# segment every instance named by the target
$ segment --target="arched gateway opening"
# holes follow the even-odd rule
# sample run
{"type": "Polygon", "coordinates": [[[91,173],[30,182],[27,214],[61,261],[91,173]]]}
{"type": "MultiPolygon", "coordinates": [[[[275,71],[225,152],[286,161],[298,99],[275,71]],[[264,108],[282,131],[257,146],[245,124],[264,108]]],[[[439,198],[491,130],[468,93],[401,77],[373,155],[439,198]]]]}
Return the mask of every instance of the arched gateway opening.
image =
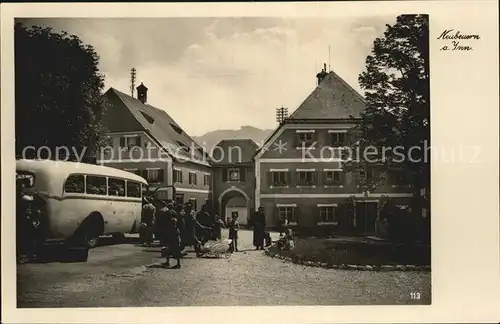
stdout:
{"type": "Polygon", "coordinates": [[[222,193],[218,198],[219,212],[222,218],[226,221],[228,217],[238,216],[238,222],[242,225],[248,225],[248,221],[250,216],[250,200],[248,196],[245,192],[240,189],[236,188],[229,188],[222,193]]]}

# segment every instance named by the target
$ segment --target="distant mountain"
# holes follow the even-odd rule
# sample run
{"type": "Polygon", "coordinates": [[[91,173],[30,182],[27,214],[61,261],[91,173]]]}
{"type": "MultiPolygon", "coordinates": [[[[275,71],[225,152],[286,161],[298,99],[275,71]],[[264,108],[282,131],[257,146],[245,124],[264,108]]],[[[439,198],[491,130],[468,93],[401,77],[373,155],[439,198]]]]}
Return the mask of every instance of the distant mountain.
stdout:
{"type": "Polygon", "coordinates": [[[213,131],[197,137],[192,137],[196,142],[210,152],[213,147],[218,144],[221,140],[228,139],[250,139],[254,141],[259,146],[267,137],[273,130],[271,129],[267,129],[263,130],[255,127],[249,126],[243,126],[238,130],[219,130],[213,131]]]}

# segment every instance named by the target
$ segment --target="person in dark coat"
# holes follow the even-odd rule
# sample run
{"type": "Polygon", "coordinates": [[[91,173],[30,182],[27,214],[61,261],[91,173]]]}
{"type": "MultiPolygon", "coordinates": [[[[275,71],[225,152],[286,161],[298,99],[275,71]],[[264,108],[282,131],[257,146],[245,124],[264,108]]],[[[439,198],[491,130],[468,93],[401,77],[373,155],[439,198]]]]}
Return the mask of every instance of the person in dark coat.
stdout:
{"type": "Polygon", "coordinates": [[[177,264],[172,268],[177,269],[181,268],[180,260],[181,256],[181,241],[180,232],[178,226],[178,217],[177,212],[173,209],[173,205],[166,207],[172,207],[167,211],[166,230],[166,251],[165,253],[166,261],[164,264],[165,268],[170,266],[170,258],[176,258],[177,264]]]}
{"type": "Polygon", "coordinates": [[[263,250],[264,248],[265,230],[266,223],[265,222],[265,217],[264,208],[261,206],[255,214],[253,220],[252,219],[253,231],[253,243],[256,248],[256,250],[262,249],[263,250]]]}
{"type": "Polygon", "coordinates": [[[171,203],[167,203],[163,208],[162,207],[156,215],[156,225],[155,223],[156,231],[156,235],[157,235],[160,242],[160,246],[165,247],[167,243],[167,232],[168,224],[170,213],[170,211],[174,212],[173,210],[173,206],[171,203]]]}
{"type": "MultiPolygon", "coordinates": [[[[178,213],[177,224],[180,234],[181,246],[181,251],[183,251],[184,250],[186,246],[186,242],[184,238],[186,237],[186,233],[185,235],[186,229],[185,216],[186,212],[184,206],[180,206],[178,213]]],[[[183,252],[182,255],[186,255],[183,252]]]]}
{"type": "Polygon", "coordinates": [[[202,225],[197,219],[195,212],[191,209],[191,205],[188,205],[185,216],[186,221],[185,222],[185,228],[186,226],[185,235],[186,245],[193,246],[197,256],[201,256],[201,247],[203,243],[203,233],[208,231],[210,228],[202,225]]]}
{"type": "Polygon", "coordinates": [[[194,225],[192,221],[193,216],[192,215],[193,212],[191,203],[187,202],[184,207],[184,212],[179,216],[183,217],[184,229],[181,233],[182,240],[185,247],[188,246],[193,246],[194,248],[194,225]]]}
{"type": "Polygon", "coordinates": [[[144,198],[143,201],[142,213],[141,217],[140,238],[142,244],[150,246],[153,242],[153,232],[154,220],[156,212],[155,206],[146,198],[144,198]]]}
{"type": "Polygon", "coordinates": [[[212,221],[211,216],[209,212],[209,208],[207,204],[206,204],[202,206],[200,211],[196,214],[196,218],[199,223],[204,226],[211,226],[213,222],[212,221]]]}

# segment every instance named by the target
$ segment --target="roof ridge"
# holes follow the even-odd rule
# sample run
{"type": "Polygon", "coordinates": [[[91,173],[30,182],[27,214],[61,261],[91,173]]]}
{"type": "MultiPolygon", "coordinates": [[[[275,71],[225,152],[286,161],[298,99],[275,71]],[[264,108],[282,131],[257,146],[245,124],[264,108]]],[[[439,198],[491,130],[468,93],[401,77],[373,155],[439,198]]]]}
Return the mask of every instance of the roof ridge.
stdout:
{"type": "Polygon", "coordinates": [[[329,72],[330,75],[330,73],[336,77],[336,79],[340,81],[348,90],[352,92],[364,103],[365,103],[365,98],[356,90],[347,82],[339,75],[332,70],[332,71],[329,72]]]}
{"type": "MultiPolygon", "coordinates": [[[[149,128],[138,118],[137,117],[131,109],[124,101],[120,96],[115,93],[116,96],[120,101],[129,111],[139,123],[143,129],[144,131],[149,130],[149,128]]],[[[112,87],[110,87],[110,91],[111,89],[115,92],[117,92],[122,95],[125,95],[133,99],[136,99],[112,87]]],[[[144,116],[143,118],[145,119],[144,116]]]]}
{"type": "MultiPolygon", "coordinates": [[[[194,148],[203,151],[200,152],[205,160],[209,156],[208,152],[198,143],[192,139],[176,121],[170,116],[166,110],[159,108],[147,103],[143,103],[138,99],[131,96],[115,88],[111,87],[107,92],[111,91],[128,110],[141,126],[143,131],[147,131],[159,144],[169,151],[168,145],[172,145],[179,146],[178,141],[185,143],[186,140],[190,141],[190,147],[194,142],[194,148]],[[165,127],[171,127],[171,124],[173,124],[182,130],[182,138],[177,138],[177,135],[173,135],[166,131],[165,127]],[[152,116],[155,119],[155,123],[150,124],[142,114],[142,111],[149,115],[150,114],[160,114],[157,119],[152,116]],[[159,132],[163,135],[160,135],[156,132],[159,132]],[[162,139],[162,137],[166,137],[167,139],[162,139]]],[[[194,162],[197,161],[197,157],[194,160],[190,159],[194,162]]]]}
{"type": "Polygon", "coordinates": [[[319,91],[319,85],[317,85],[311,93],[302,101],[300,105],[298,105],[296,109],[294,111],[290,116],[289,118],[292,118],[295,113],[296,115],[296,113],[306,101],[308,101],[310,97],[312,97],[315,92],[318,91],[319,91]]]}

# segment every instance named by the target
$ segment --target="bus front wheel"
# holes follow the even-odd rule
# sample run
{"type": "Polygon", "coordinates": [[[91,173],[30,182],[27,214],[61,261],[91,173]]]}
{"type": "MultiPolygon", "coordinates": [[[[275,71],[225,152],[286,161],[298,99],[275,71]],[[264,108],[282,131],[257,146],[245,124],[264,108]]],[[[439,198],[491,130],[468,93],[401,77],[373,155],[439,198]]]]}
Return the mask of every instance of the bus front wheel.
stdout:
{"type": "Polygon", "coordinates": [[[90,249],[96,247],[98,242],[98,238],[102,235],[104,228],[104,223],[101,215],[96,214],[92,214],[81,224],[77,231],[74,235],[73,240],[73,244],[78,246],[85,247],[90,249]]]}

